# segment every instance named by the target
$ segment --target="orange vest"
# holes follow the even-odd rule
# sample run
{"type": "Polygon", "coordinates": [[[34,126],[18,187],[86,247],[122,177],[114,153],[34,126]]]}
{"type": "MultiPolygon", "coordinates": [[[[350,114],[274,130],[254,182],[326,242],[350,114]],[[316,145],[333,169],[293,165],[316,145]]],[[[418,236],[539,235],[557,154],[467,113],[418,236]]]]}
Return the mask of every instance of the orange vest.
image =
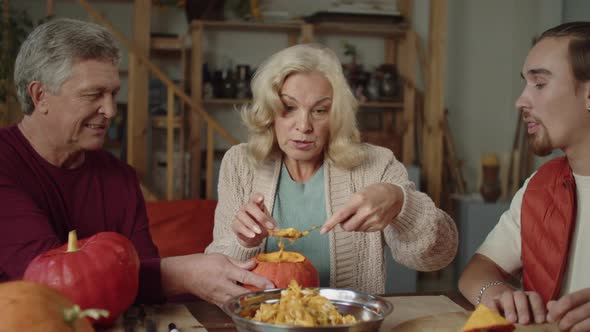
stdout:
{"type": "Polygon", "coordinates": [[[577,206],[575,180],[566,157],[562,157],[550,161],[542,166],[529,182],[523,198],[521,216],[522,261],[523,265],[523,284],[524,290],[530,290],[538,292],[546,303],[550,300],[557,298],[561,289],[562,280],[568,261],[569,248],[575,224],[577,206]]]}

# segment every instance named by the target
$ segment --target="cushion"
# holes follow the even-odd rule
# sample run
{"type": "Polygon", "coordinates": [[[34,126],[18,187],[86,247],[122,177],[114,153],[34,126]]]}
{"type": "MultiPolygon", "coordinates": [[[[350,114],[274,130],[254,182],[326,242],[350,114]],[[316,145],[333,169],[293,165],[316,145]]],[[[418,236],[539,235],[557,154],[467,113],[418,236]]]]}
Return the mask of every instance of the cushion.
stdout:
{"type": "Polygon", "coordinates": [[[195,253],[202,253],[208,245],[212,242],[213,236],[214,214],[217,201],[211,200],[193,199],[189,200],[157,201],[146,202],[147,214],[149,222],[150,233],[161,257],[184,255],[195,253]]]}

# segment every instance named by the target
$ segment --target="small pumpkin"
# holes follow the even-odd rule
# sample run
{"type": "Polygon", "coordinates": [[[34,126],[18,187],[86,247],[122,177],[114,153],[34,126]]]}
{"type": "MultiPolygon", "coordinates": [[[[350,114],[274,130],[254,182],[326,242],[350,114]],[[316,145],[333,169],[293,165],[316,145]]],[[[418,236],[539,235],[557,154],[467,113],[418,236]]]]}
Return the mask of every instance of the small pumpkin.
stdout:
{"type": "Polygon", "coordinates": [[[12,281],[0,284],[0,330],[5,331],[54,332],[89,332],[94,330],[89,321],[85,318],[87,315],[106,314],[105,310],[94,310],[82,311],[68,299],[56,290],[44,285],[28,281],[12,281]]]}
{"type": "MultiPolygon", "coordinates": [[[[287,288],[291,280],[295,280],[302,287],[319,287],[319,275],[316,269],[310,261],[303,255],[297,252],[285,251],[277,251],[268,253],[260,253],[253,258],[258,265],[251,271],[266,278],[272,282],[278,288],[287,288]]],[[[260,290],[252,285],[245,285],[245,287],[251,290],[260,290]]]]}
{"type": "Polygon", "coordinates": [[[78,241],[75,231],[69,233],[68,244],[58,248],[47,251],[33,259],[25,271],[23,279],[42,283],[58,290],[83,309],[96,308],[107,309],[110,313],[109,317],[91,321],[98,324],[109,325],[135,301],[139,284],[139,260],[138,255],[132,243],[123,235],[113,232],[100,232],[86,239],[78,241]]]}

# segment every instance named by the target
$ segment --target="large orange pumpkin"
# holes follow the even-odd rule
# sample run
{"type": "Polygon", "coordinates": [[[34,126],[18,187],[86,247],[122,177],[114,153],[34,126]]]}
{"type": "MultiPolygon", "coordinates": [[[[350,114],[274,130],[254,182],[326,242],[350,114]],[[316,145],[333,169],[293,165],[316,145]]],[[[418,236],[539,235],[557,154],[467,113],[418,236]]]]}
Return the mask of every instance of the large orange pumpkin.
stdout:
{"type": "Polygon", "coordinates": [[[56,290],[44,285],[28,281],[13,281],[0,284],[0,331],[57,332],[89,332],[94,330],[91,324],[70,300],[56,290]]]}
{"type": "Polygon", "coordinates": [[[102,232],[85,239],[77,240],[76,233],[72,231],[67,245],[47,251],[33,259],[25,271],[23,279],[45,284],[58,290],[83,309],[96,308],[108,310],[110,314],[108,318],[102,318],[92,322],[105,325],[109,325],[133,303],[138,292],[139,278],[139,260],[138,255],[132,243],[123,235],[113,232],[102,232]]]}
{"type": "MultiPolygon", "coordinates": [[[[296,280],[301,287],[319,287],[319,275],[316,269],[310,261],[303,255],[297,252],[283,251],[277,251],[269,253],[263,253],[259,254],[253,258],[258,265],[251,271],[266,278],[272,282],[278,288],[287,288],[291,280],[296,280]]],[[[252,285],[245,285],[245,287],[251,290],[260,290],[252,285]]]]}

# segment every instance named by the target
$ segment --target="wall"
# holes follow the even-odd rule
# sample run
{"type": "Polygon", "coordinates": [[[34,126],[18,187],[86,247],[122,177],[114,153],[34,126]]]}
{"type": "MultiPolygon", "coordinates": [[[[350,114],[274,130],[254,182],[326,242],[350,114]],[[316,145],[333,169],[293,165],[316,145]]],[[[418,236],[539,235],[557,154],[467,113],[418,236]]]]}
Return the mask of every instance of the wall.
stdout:
{"type": "MultiPolygon", "coordinates": [[[[522,86],[519,73],[533,36],[560,22],[562,18],[562,0],[448,0],[448,64],[446,82],[446,103],[448,107],[451,129],[455,139],[459,158],[465,160],[464,171],[470,191],[477,191],[480,157],[487,152],[507,154],[511,149],[517,115],[513,104],[522,86]]],[[[287,45],[286,37],[281,34],[256,34],[220,32],[208,35],[205,41],[205,59],[218,68],[226,63],[246,63],[256,66],[271,53],[287,45]]],[[[319,38],[319,42],[326,43],[342,56],[342,43],[345,39],[358,45],[361,61],[372,66],[383,62],[383,44],[380,38],[350,38],[346,36],[334,36],[327,38],[319,38]]],[[[152,31],[182,33],[186,32],[186,21],[181,11],[154,9],[152,23],[152,31]]],[[[287,11],[292,15],[304,15],[329,7],[333,1],[327,0],[273,0],[271,9],[275,11],[287,11]]],[[[131,34],[131,6],[127,3],[113,2],[94,5],[127,35],[131,34]]],[[[415,0],[414,17],[415,30],[427,41],[429,18],[429,0],[415,0]]],[[[240,125],[238,113],[231,110],[216,112],[216,117],[241,139],[245,140],[245,134],[240,125]]],[[[71,1],[57,0],[56,5],[56,16],[85,18],[84,11],[71,1]]],[[[563,0],[563,14],[579,17],[580,8],[589,8],[590,4],[583,0],[563,0]]],[[[42,17],[45,9],[45,1],[36,1],[34,5],[14,2],[14,6],[27,7],[37,17],[42,17]]],[[[120,97],[123,102],[127,98],[123,89],[120,97]]],[[[126,68],[126,58],[121,67],[126,68]]]]}
{"type": "Polygon", "coordinates": [[[507,155],[511,149],[518,115],[514,106],[514,102],[520,93],[523,84],[519,74],[533,37],[548,28],[561,22],[561,1],[513,0],[450,0],[449,5],[449,17],[447,101],[451,129],[456,141],[458,154],[465,160],[464,172],[471,191],[477,191],[479,179],[479,160],[483,154],[491,152],[507,155]]]}
{"type": "Polygon", "coordinates": [[[563,22],[574,21],[586,21],[590,20],[590,2],[586,0],[563,0],[563,22]]]}

